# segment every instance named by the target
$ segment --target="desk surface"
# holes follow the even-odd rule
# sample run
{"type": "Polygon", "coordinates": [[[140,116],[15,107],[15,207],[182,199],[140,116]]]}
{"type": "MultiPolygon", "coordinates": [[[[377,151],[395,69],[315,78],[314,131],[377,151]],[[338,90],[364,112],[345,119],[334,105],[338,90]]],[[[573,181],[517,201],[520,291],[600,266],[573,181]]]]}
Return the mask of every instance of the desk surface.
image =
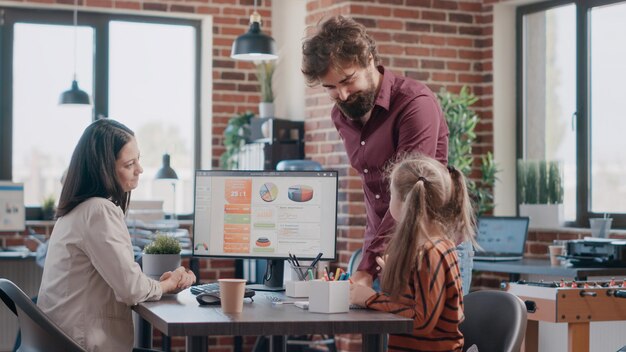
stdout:
{"type": "Polygon", "coordinates": [[[227,335],[231,336],[262,335],[328,334],[351,333],[367,334],[398,333],[411,333],[413,320],[392,314],[363,309],[354,309],[347,313],[329,314],[313,313],[296,307],[292,304],[273,305],[264,295],[277,293],[257,292],[253,303],[249,299],[245,300],[243,312],[239,314],[224,314],[219,306],[199,306],[195,298],[188,289],[176,295],[166,295],[159,301],[141,303],[133,308],[139,315],[160,331],[170,336],[227,335]]]}
{"type": "Polygon", "coordinates": [[[526,259],[515,261],[505,261],[495,262],[479,261],[475,260],[473,266],[473,270],[478,271],[496,272],[514,274],[531,274],[555,276],[562,277],[568,279],[577,278],[575,279],[584,280],[588,277],[601,276],[612,276],[619,277],[626,276],[626,267],[616,268],[576,268],[560,266],[551,266],[549,259],[538,259],[524,258],[526,259]]]}

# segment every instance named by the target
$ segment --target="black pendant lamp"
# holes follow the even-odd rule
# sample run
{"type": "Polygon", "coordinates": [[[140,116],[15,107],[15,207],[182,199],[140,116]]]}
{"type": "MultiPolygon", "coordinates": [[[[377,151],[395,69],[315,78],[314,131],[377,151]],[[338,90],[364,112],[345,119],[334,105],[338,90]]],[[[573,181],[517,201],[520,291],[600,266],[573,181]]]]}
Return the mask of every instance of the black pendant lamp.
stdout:
{"type": "Polygon", "coordinates": [[[59,102],[60,105],[90,105],[91,101],[89,95],[84,91],[79,88],[78,83],[76,77],[77,35],[77,22],[78,0],[75,0],[74,5],[73,21],[74,31],[74,72],[72,84],[70,89],[64,92],[60,95],[59,102]]]}
{"type": "Polygon", "coordinates": [[[256,11],[257,0],[254,0],[254,11],[250,18],[250,26],[248,32],[236,38],[232,45],[231,58],[238,60],[248,61],[269,60],[276,60],[277,58],[275,42],[273,38],[265,34],[261,30],[261,15],[256,11]]]}
{"type": "Polygon", "coordinates": [[[158,170],[156,176],[155,174],[155,179],[164,179],[175,180],[179,179],[175,171],[170,165],[170,155],[166,153],[166,154],[163,155],[163,160],[162,167],[158,170]]]}

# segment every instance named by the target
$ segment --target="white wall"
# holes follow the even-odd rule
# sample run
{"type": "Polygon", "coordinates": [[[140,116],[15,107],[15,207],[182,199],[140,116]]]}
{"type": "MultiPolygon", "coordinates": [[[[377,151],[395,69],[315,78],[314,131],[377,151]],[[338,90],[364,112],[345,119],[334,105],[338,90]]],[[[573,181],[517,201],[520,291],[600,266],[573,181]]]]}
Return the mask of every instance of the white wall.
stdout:
{"type": "Polygon", "coordinates": [[[493,52],[493,65],[494,69],[493,76],[494,83],[493,90],[493,97],[494,159],[500,171],[497,175],[498,179],[494,191],[494,199],[496,206],[494,210],[494,215],[516,215],[515,169],[516,165],[516,130],[515,97],[515,7],[512,1],[494,5],[493,52]]]}
{"type": "Polygon", "coordinates": [[[305,106],[305,80],[300,70],[301,64],[301,45],[305,30],[306,0],[273,0],[272,5],[272,37],[276,40],[279,58],[273,81],[273,87],[275,95],[275,115],[279,118],[283,118],[291,120],[304,120],[305,106]]]}

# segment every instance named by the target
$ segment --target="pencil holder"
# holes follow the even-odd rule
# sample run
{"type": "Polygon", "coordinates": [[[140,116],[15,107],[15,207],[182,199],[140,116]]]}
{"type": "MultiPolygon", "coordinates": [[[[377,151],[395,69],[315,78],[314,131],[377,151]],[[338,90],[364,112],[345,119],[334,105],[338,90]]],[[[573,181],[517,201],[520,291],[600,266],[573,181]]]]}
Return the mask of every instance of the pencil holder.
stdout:
{"type": "Polygon", "coordinates": [[[333,281],[315,280],[310,282],[309,290],[309,311],[319,313],[343,313],[349,311],[349,281],[333,281]]]}
{"type": "Polygon", "coordinates": [[[311,267],[307,265],[293,266],[295,265],[289,265],[290,271],[290,277],[292,281],[310,280],[317,278],[317,267],[311,267]],[[313,278],[309,277],[312,273],[313,278]],[[308,273],[310,268],[311,274],[308,273]]]}
{"type": "Polygon", "coordinates": [[[309,297],[310,287],[310,281],[286,281],[285,285],[286,291],[286,296],[294,298],[305,298],[309,297]]]}

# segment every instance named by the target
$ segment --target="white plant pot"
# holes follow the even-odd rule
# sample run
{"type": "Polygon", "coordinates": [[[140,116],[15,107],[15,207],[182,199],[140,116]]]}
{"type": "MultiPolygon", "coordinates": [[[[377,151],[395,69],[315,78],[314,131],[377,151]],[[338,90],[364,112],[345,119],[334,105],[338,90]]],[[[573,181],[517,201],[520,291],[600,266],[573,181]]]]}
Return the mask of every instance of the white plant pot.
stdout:
{"type": "Polygon", "coordinates": [[[274,117],[274,103],[272,102],[260,102],[259,105],[259,117],[262,118],[269,118],[274,117]]]}
{"type": "Polygon", "coordinates": [[[563,204],[519,204],[519,212],[520,216],[528,216],[530,219],[530,228],[556,228],[564,226],[564,213],[563,204]]]}
{"type": "Polygon", "coordinates": [[[168,271],[173,271],[181,265],[181,258],[180,254],[143,254],[142,259],[142,269],[145,274],[153,279],[158,280],[162,274],[168,271]]]}

